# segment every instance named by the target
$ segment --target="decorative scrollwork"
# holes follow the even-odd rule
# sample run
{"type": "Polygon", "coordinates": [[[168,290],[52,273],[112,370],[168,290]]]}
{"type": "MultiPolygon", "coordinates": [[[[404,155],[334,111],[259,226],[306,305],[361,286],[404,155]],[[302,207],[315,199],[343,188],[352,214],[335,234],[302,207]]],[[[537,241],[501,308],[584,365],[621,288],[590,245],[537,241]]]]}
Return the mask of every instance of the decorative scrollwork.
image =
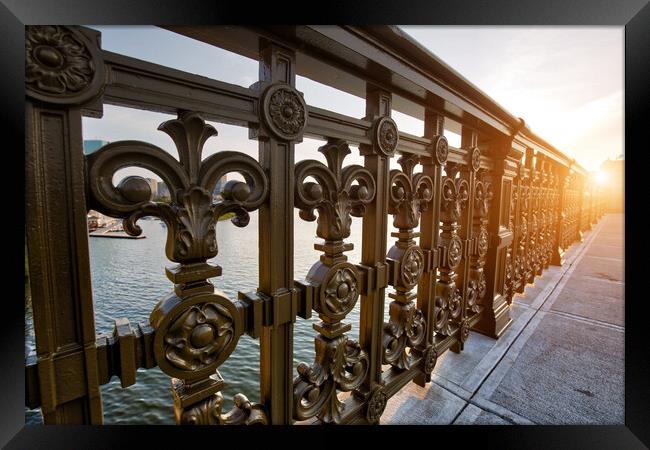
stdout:
{"type": "Polygon", "coordinates": [[[489,235],[487,230],[488,216],[489,209],[493,195],[491,184],[485,180],[484,171],[479,171],[474,187],[474,213],[472,221],[472,230],[476,240],[476,247],[474,252],[470,256],[470,265],[467,301],[467,310],[469,314],[480,313],[480,304],[486,293],[487,287],[484,270],[485,262],[489,246],[489,235]]]}
{"type": "Polygon", "coordinates": [[[184,425],[215,425],[220,423],[220,416],[223,403],[223,397],[220,392],[203,401],[196,404],[189,408],[185,409],[182,413],[180,423],[184,425]]]}
{"type": "Polygon", "coordinates": [[[268,179],[260,165],[252,158],[244,154],[230,151],[218,152],[202,161],[201,156],[204,143],[217,132],[196,113],[180,113],[179,118],[162,123],[158,128],[172,138],[178,150],[180,162],[158,147],[141,141],[120,141],[109,144],[87,157],[91,207],[110,216],[125,218],[123,225],[127,234],[138,235],[142,232],[136,221],[144,216],[158,216],[165,222],[168,228],[166,255],[171,261],[187,263],[202,261],[216,256],[217,248],[215,230],[216,218],[228,212],[236,213],[231,222],[240,227],[247,225],[249,219],[248,212],[257,209],[266,198],[268,191],[268,179]],[[150,202],[151,194],[144,180],[133,177],[126,178],[116,187],[111,183],[115,171],[128,166],[139,166],[150,170],[161,177],[170,190],[171,203],[150,202]],[[228,172],[237,172],[244,176],[245,182],[230,180],[222,193],[223,200],[213,204],[211,195],[218,180],[228,172]]]}
{"type": "Polygon", "coordinates": [[[397,126],[393,119],[389,117],[381,117],[376,122],[374,126],[374,136],[373,138],[376,146],[382,154],[389,157],[393,156],[398,145],[399,135],[397,126]]]}
{"type": "Polygon", "coordinates": [[[313,210],[319,211],[318,220],[317,235],[324,239],[334,241],[350,237],[351,216],[361,217],[365,212],[365,206],[373,200],[375,195],[375,181],[369,171],[360,165],[353,165],[342,167],[343,159],[351,152],[347,144],[340,140],[330,140],[327,144],[319,148],[319,152],[324,154],[328,162],[328,166],[314,160],[305,160],[296,164],[295,175],[295,204],[300,210],[300,217],[304,220],[310,221],[317,220],[313,210]],[[317,182],[304,182],[306,178],[312,176],[317,182]]]}
{"type": "Polygon", "coordinates": [[[272,85],[267,88],[262,96],[261,103],[261,107],[262,117],[266,126],[279,138],[285,140],[295,140],[299,138],[304,130],[307,120],[307,107],[301,93],[289,85],[282,83],[278,83],[272,85]]]}
{"type": "Polygon", "coordinates": [[[390,304],[390,321],[384,324],[384,361],[400,369],[407,369],[414,363],[407,349],[418,347],[424,342],[426,326],[424,316],[411,300],[416,296],[411,291],[417,284],[424,270],[424,254],[414,239],[420,235],[412,230],[418,226],[421,213],[427,209],[433,197],[433,182],[430,177],[421,173],[414,174],[414,169],[418,161],[418,156],[407,154],[397,160],[403,170],[391,170],[389,177],[390,192],[388,212],[393,215],[393,225],[401,231],[392,234],[398,238],[387,254],[387,261],[395,274],[390,281],[396,292],[388,295],[395,300],[390,304]]]}
{"type": "MultiPolygon", "coordinates": [[[[439,278],[436,284],[436,294],[434,306],[434,328],[437,333],[448,337],[453,334],[456,322],[462,317],[463,313],[462,309],[463,297],[460,289],[456,287],[456,281],[457,275],[455,271],[460,264],[466,251],[458,234],[458,221],[469,200],[470,194],[470,187],[467,178],[456,178],[460,167],[456,164],[447,164],[446,169],[447,175],[442,180],[441,223],[441,232],[439,242],[443,255],[439,269],[439,278]]],[[[471,288],[468,293],[472,295],[471,288]]]]}
{"type": "Polygon", "coordinates": [[[461,314],[462,296],[459,289],[456,288],[455,283],[449,283],[451,284],[441,283],[441,287],[442,291],[441,295],[437,296],[435,302],[435,327],[438,332],[448,336],[453,333],[452,322],[459,318],[461,314]]]}
{"type": "Polygon", "coordinates": [[[221,267],[207,264],[208,259],[217,255],[216,221],[218,217],[228,212],[233,212],[232,224],[242,227],[249,223],[248,213],[261,205],[268,193],[268,179],[261,166],[249,156],[235,152],[218,152],[202,161],[201,156],[205,142],[218,132],[197,113],[181,112],[177,119],[166,121],[158,127],[171,137],[178,149],[179,161],[158,147],[139,141],[122,141],[109,144],[86,158],[90,207],[110,216],[124,218],[123,227],[128,234],[137,235],[142,232],[137,222],[142,216],[159,216],[167,225],[166,255],[169,259],[180,264],[167,270],[167,277],[176,284],[174,291],[159,302],[150,314],[150,323],[156,331],[153,344],[156,361],[161,370],[171,376],[177,423],[229,424],[234,423],[267,423],[261,407],[252,405],[242,396],[235,398],[236,409],[221,417],[221,389],[224,381],[214,379],[217,369],[234,350],[243,331],[240,309],[209,282],[209,278],[221,275],[221,267]],[[171,203],[152,202],[150,188],[141,177],[126,177],[115,187],[112,182],[115,172],[127,166],[138,166],[152,171],[161,177],[170,190],[171,203]],[[244,182],[232,180],[227,182],[222,193],[222,200],[213,203],[212,196],[217,181],[230,171],[243,175],[244,182]]]}
{"type": "Polygon", "coordinates": [[[477,238],[477,250],[480,257],[486,256],[488,250],[489,240],[487,231],[482,227],[477,238]]]}
{"type": "Polygon", "coordinates": [[[298,375],[294,381],[294,419],[303,420],[316,416],[324,423],[340,423],[345,405],[338,399],[337,390],[350,391],[359,387],[367,375],[369,362],[367,354],[362,350],[357,342],[349,340],[344,334],[334,339],[330,340],[321,336],[316,338],[322,347],[317,352],[315,363],[310,366],[302,362],[298,367],[298,375]]]}
{"type": "Polygon", "coordinates": [[[77,29],[65,26],[26,26],[25,57],[25,75],[27,92],[31,97],[51,103],[62,104],[81,104],[97,96],[103,87],[104,72],[102,59],[98,55],[98,49],[77,29]]]}
{"type": "Polygon", "coordinates": [[[465,179],[455,179],[445,176],[442,187],[442,206],[443,220],[450,222],[455,222],[459,220],[462,210],[466,205],[469,198],[469,185],[465,179]]]}
{"type": "Polygon", "coordinates": [[[411,302],[405,304],[395,301],[390,303],[390,319],[388,323],[384,324],[384,353],[383,362],[392,365],[401,369],[405,369],[411,367],[411,362],[406,351],[407,346],[413,348],[418,346],[424,342],[425,336],[426,324],[422,312],[411,302]]]}
{"type": "Polygon", "coordinates": [[[414,155],[406,155],[398,158],[398,163],[402,166],[402,170],[391,170],[389,177],[389,183],[391,187],[389,199],[389,213],[394,216],[393,225],[399,229],[410,229],[414,228],[418,225],[421,212],[426,210],[433,197],[433,182],[430,177],[421,173],[413,174],[414,168],[419,159],[414,155]]]}
{"type": "Polygon", "coordinates": [[[374,424],[379,423],[380,418],[384,411],[388,401],[388,397],[384,389],[380,386],[376,386],[372,391],[369,398],[367,405],[366,414],[366,419],[369,423],[374,424]]]}
{"type": "Polygon", "coordinates": [[[353,308],[359,296],[360,288],[359,275],[356,266],[348,262],[344,252],[352,249],[354,245],[343,242],[350,234],[351,216],[362,216],[365,212],[365,205],[372,201],[375,195],[375,181],[368,170],[358,165],[343,166],[343,159],[351,151],[344,141],[332,139],[319,149],[326,157],[328,165],[312,160],[301,161],[295,167],[295,206],[300,209],[300,217],[308,221],[317,220],[314,211],[318,211],[317,235],[325,240],[324,244],[316,244],[315,248],[324,252],[319,261],[313,265],[308,274],[306,284],[314,288],[317,300],[313,306],[323,321],[313,326],[321,333],[315,338],[316,358],[312,366],[302,363],[298,366],[298,375],[294,380],[294,419],[303,420],[316,416],[324,423],[340,423],[345,405],[337,397],[337,391],[350,391],[358,388],[366,377],[369,365],[368,357],[357,342],[350,339],[344,334],[351,326],[340,322],[353,308]],[[312,177],[317,182],[305,182],[306,177],[312,177]]]}
{"type": "Polygon", "coordinates": [[[483,267],[479,265],[478,267],[471,267],[470,272],[470,276],[471,278],[468,283],[467,304],[467,308],[470,313],[476,313],[480,312],[479,301],[484,298],[487,291],[487,284],[483,267]]]}
{"type": "Polygon", "coordinates": [[[516,268],[512,256],[512,244],[506,250],[505,268],[504,293],[508,304],[511,304],[514,296],[514,290],[515,274],[516,268]]]}
{"type": "MultiPolygon", "coordinates": [[[[479,282],[475,279],[470,279],[468,282],[466,298],[466,305],[468,310],[474,312],[478,312],[477,309],[478,306],[477,303],[479,292],[479,282]]],[[[470,272],[470,276],[476,275],[470,272]]]]}
{"type": "Polygon", "coordinates": [[[484,297],[486,295],[487,291],[487,283],[484,271],[480,271],[479,275],[478,286],[478,298],[480,299],[484,297]]]}
{"type": "Polygon", "coordinates": [[[493,197],[493,193],[492,191],[491,184],[480,180],[475,183],[475,215],[479,218],[486,217],[488,212],[491,201],[493,197]]]}
{"type": "Polygon", "coordinates": [[[236,394],[233,399],[235,406],[229,413],[222,414],[223,402],[223,395],[218,391],[216,394],[183,410],[180,420],[180,424],[185,425],[265,425],[269,423],[266,414],[262,405],[249,402],[247,397],[242,394],[236,394]]]}

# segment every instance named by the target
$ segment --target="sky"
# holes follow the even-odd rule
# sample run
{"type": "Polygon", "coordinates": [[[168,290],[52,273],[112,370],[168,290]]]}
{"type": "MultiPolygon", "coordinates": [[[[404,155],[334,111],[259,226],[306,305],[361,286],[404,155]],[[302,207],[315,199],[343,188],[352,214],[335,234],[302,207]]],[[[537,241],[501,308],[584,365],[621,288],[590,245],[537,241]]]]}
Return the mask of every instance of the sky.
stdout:
{"type": "MultiPolygon", "coordinates": [[[[588,170],[596,170],[602,161],[623,154],[623,46],[624,28],[617,27],[522,27],[401,26],[401,28],[513,114],[524,119],[533,131],[566,154],[573,157],[588,170]]],[[[115,52],[246,87],[254,83],[258,76],[258,62],[156,27],[116,26],[90,26],[102,32],[102,48],[115,52]]],[[[159,146],[177,157],[171,138],[156,129],[161,122],[174,116],[105,105],[103,119],[83,118],[83,139],[122,140],[142,140],[159,146]]],[[[361,118],[365,112],[364,100],[298,76],[296,83],[308,104],[332,110],[349,116],[361,118]]],[[[220,134],[207,140],[203,157],[222,150],[238,150],[257,158],[257,142],[249,139],[245,128],[211,122],[220,134]]],[[[400,130],[417,135],[423,135],[423,122],[395,111],[393,116],[400,130]]],[[[311,158],[326,161],[316,150],[323,142],[306,138],[296,148],[296,160],[311,158]]],[[[115,182],[127,175],[157,176],[142,168],[121,169],[114,178],[115,182]]],[[[354,148],[346,163],[359,163],[361,160],[354,148]]],[[[459,136],[446,132],[451,145],[459,146],[459,136]]]]}

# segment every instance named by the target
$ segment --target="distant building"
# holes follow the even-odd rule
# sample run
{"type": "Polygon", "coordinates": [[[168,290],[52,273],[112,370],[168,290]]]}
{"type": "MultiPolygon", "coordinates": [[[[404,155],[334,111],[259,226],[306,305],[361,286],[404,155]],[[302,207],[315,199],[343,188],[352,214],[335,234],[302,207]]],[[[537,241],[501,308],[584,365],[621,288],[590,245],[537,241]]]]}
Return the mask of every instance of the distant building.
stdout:
{"type": "MultiPolygon", "coordinates": [[[[171,195],[169,190],[167,186],[163,181],[159,181],[149,178],[145,178],[150,185],[152,193],[152,198],[159,201],[166,198],[169,199],[171,195]]],[[[213,201],[218,201],[222,199],[221,193],[227,181],[227,176],[225,175],[219,179],[216,184],[213,193],[213,201]]]]}
{"type": "Polygon", "coordinates": [[[150,178],[145,178],[145,179],[148,183],[150,187],[152,195],[152,199],[157,197],[158,195],[158,181],[154,179],[150,178]]]}
{"type": "Polygon", "coordinates": [[[168,188],[164,182],[162,181],[158,181],[157,184],[157,194],[159,198],[168,197],[170,197],[170,193],[168,188]]]}
{"type": "Polygon", "coordinates": [[[608,160],[602,163],[599,170],[604,173],[604,178],[603,183],[600,187],[602,192],[604,192],[606,196],[606,212],[624,212],[624,160],[620,156],[619,159],[613,160],[608,160]]]}
{"type": "Polygon", "coordinates": [[[217,182],[214,189],[213,194],[213,201],[217,201],[222,199],[221,194],[222,191],[227,181],[227,175],[223,175],[217,182]]]}
{"type": "Polygon", "coordinates": [[[88,214],[87,217],[88,230],[91,232],[96,230],[100,225],[99,217],[97,215],[93,214],[88,214]]]}
{"type": "Polygon", "coordinates": [[[102,140],[84,140],[83,143],[83,150],[85,155],[89,155],[89,154],[93,153],[105,145],[109,144],[110,142],[102,140]]]}
{"type": "Polygon", "coordinates": [[[116,219],[106,216],[94,210],[90,210],[87,215],[87,220],[89,231],[94,231],[98,228],[101,228],[116,222],[116,219]]]}

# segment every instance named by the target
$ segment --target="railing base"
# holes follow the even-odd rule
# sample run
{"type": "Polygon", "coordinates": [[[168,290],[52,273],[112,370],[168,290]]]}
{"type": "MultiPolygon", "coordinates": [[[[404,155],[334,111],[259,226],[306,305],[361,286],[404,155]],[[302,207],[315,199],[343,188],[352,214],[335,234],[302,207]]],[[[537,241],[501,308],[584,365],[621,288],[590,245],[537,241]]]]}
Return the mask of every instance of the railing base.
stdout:
{"type": "Polygon", "coordinates": [[[551,265],[557,266],[561,266],[563,265],[565,260],[564,255],[565,251],[558,247],[555,252],[554,251],[551,260],[551,265]]]}
{"type": "Polygon", "coordinates": [[[498,339],[512,323],[512,320],[509,314],[510,308],[504,296],[498,295],[494,300],[491,308],[487,304],[477,323],[471,329],[494,339],[498,339]]]}

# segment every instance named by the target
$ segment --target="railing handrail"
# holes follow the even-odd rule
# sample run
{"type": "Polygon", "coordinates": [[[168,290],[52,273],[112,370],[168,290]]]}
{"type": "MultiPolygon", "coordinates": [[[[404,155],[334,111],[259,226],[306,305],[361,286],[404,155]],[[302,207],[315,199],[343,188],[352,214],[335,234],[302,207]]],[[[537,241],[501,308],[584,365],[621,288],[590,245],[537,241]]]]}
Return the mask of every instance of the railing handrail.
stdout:
{"type": "MultiPolygon", "coordinates": [[[[529,125],[523,118],[515,116],[503,106],[457,71],[448,65],[440,58],[421,44],[398,26],[384,26],[380,27],[363,27],[374,37],[378,38],[383,45],[389,46],[400,52],[403,58],[413,63],[420,63],[418,67],[423,68],[427,74],[438,79],[437,81],[452,87],[462,96],[478,106],[498,117],[503,118],[505,123],[512,128],[514,135],[524,136],[540,146],[539,150],[553,154],[563,159],[566,163],[570,163],[572,159],[547,141],[531,130],[529,125]],[[432,70],[427,70],[425,66],[430,66],[432,70]]],[[[575,161],[571,166],[581,173],[587,171],[575,161]]]]}
{"type": "Polygon", "coordinates": [[[531,130],[525,120],[515,116],[509,111],[397,26],[375,26],[367,27],[318,25],[289,27],[276,26],[256,27],[213,27],[209,29],[198,27],[168,26],[164,28],[220,47],[257,60],[257,43],[253,36],[265,35],[295,50],[298,54],[296,73],[361,98],[365,98],[365,86],[352,79],[362,77],[366,79],[381,77],[377,72],[378,67],[392,75],[373,82],[406,99],[393,98],[393,109],[422,119],[423,108],[432,108],[431,98],[435,97],[443,102],[442,108],[445,116],[461,122],[466,125],[474,121],[476,127],[487,129],[503,137],[511,137],[570,168],[584,176],[587,171],[570,157],[531,130]],[[329,70],[322,70],[320,63],[329,66],[329,70]],[[331,77],[333,69],[337,71],[337,77],[331,77]],[[462,116],[453,113],[453,109],[460,111],[462,116]],[[300,55],[305,56],[308,61],[301,60],[300,55]],[[449,110],[444,108],[445,103],[449,103],[449,110]],[[417,104],[417,109],[408,103],[417,104]],[[319,66],[310,68],[315,62],[319,66]],[[371,65],[363,68],[365,62],[371,65]],[[346,80],[346,74],[352,78],[346,80]]]}
{"type": "Polygon", "coordinates": [[[447,351],[461,352],[471,329],[497,339],[512,322],[509,311],[515,292],[521,292],[551,265],[562,265],[564,251],[602,215],[604,201],[579,165],[535,135],[498,104],[395,27],[167,27],[173,31],[259,60],[259,81],[247,88],[100,49],[100,32],[83,27],[53,26],[27,29],[26,182],[27,232],[36,351],[26,359],[26,407],[41,407],[44,423],[103,423],[100,386],[119,376],[122,388],[136,383],[136,369],[158,367],[170,377],[177,423],[290,423],[318,418],[322,423],[378,423],[388,399],[411,381],[423,386],[430,381],[438,356],[447,351]],[[167,226],[166,257],[176,264],[164,272],[174,287],[152,310],[148,324],[130,325],[128,318],[116,319],[113,334],[96,336],[86,220],[89,209],[123,220],[126,233],[138,235],[137,219],[157,215],[167,226]],[[207,262],[218,253],[215,217],[234,211],[233,224],[246,227],[251,211],[259,211],[259,278],[257,291],[239,292],[236,300],[225,296],[208,279],[220,276],[223,268],[207,262]],[[178,159],[151,143],[129,140],[115,141],[88,155],[82,153],[82,116],[101,117],[104,103],[178,115],[158,126],[175,142],[178,159]],[[222,414],[224,381],[217,370],[245,334],[260,341],[260,404],[237,393],[232,411],[222,414]],[[364,98],[366,115],[361,119],[313,106],[295,87],[296,73],[364,98]],[[259,144],[259,159],[237,151],[223,151],[202,159],[204,142],[217,131],[206,119],[243,126],[259,144]],[[322,253],[303,280],[294,279],[293,224],[296,207],[302,220],[317,221],[315,249],[322,253]],[[317,312],[314,365],[301,364],[293,371],[293,325],[298,318],[309,319],[317,312]],[[154,200],[146,179],[132,176],[112,184],[117,169],[130,166],[153,170],[168,186],[171,204],[154,200]],[[424,110],[424,136],[401,132],[390,114],[393,109],[409,112],[415,106],[424,110]],[[296,163],[296,145],[305,135],[327,141],[320,149],[328,165],[311,158],[296,163]],[[362,217],[361,261],[348,260],[351,216],[362,217]],[[80,81],[54,65],[60,52],[73,52],[84,51],[74,62],[80,81]],[[351,325],[343,321],[359,300],[359,340],[347,335],[351,325]],[[221,176],[237,171],[246,181],[227,181],[218,201],[212,195],[221,176]],[[356,144],[364,165],[343,161],[352,151],[348,144],[356,144]],[[449,146],[444,131],[459,131],[461,146],[449,146]],[[52,71],[58,70],[65,86],[53,85],[52,71]],[[387,236],[390,217],[396,231],[387,236]]]}

